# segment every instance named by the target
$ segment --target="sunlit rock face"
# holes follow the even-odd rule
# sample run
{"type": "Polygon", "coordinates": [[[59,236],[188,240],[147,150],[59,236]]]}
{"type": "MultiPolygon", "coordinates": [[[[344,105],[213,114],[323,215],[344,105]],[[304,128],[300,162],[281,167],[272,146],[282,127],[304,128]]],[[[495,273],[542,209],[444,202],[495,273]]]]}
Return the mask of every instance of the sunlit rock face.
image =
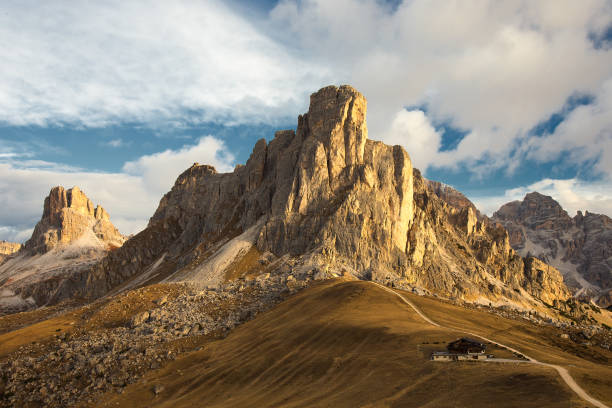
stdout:
{"type": "Polygon", "coordinates": [[[122,246],[125,239],[110,221],[108,213],[100,206],[95,207],[89,198],[76,186],[67,190],[63,187],[59,186],[52,188],[44,203],[43,216],[36,226],[31,238],[24,244],[24,249],[30,253],[46,253],[60,244],[68,244],[81,238],[88,232],[93,232],[94,236],[99,240],[99,244],[114,247],[122,246]]]}
{"type": "Polygon", "coordinates": [[[472,203],[459,192],[424,179],[412,166],[408,153],[404,149],[368,139],[366,116],[367,102],[363,95],[349,86],[328,86],[311,95],[309,111],[299,117],[296,130],[277,131],[272,141],[257,141],[248,162],[229,173],[218,173],[213,167],[196,163],[178,177],[172,189],[162,199],[147,228],[97,265],[87,277],[86,296],[97,297],[147,271],[162,269],[166,280],[195,280],[209,285],[220,282],[228,265],[237,263],[249,247],[268,255],[298,274],[310,267],[320,277],[345,274],[468,300],[511,302],[526,306],[540,300],[565,299],[570,295],[555,268],[534,267],[533,261],[526,261],[511,248],[509,236],[504,228],[479,215],[472,203]]]}
{"type": "Polygon", "coordinates": [[[110,251],[122,246],[126,240],[113,225],[107,212],[100,206],[96,207],[77,186],[67,190],[61,186],[52,188],[43,205],[43,215],[35,227],[31,237],[24,245],[1,262],[0,269],[0,314],[16,312],[64,299],[74,297],[75,293],[84,288],[84,277],[96,263],[110,251]]]}
{"type": "Polygon", "coordinates": [[[9,242],[7,241],[1,240],[0,243],[0,265],[7,257],[16,253],[21,249],[22,245],[18,243],[9,242]]]}

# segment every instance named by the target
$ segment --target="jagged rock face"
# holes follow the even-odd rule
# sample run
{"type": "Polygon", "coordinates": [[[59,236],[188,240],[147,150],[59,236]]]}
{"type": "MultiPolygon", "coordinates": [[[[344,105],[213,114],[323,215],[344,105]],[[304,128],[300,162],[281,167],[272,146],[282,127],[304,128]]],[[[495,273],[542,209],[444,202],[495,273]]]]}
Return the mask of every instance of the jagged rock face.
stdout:
{"type": "Polygon", "coordinates": [[[480,212],[472,202],[463,194],[449,185],[436,181],[425,179],[428,190],[429,188],[434,193],[443,201],[452,207],[459,209],[462,209],[469,206],[478,218],[481,218],[480,212]]]}
{"type": "Polygon", "coordinates": [[[21,249],[22,245],[18,243],[9,242],[7,241],[1,240],[0,243],[0,264],[9,256],[16,253],[21,249]]]}
{"type": "Polygon", "coordinates": [[[1,242],[0,240],[0,254],[5,255],[10,255],[19,251],[22,245],[18,243],[15,243],[2,240],[1,242]]]}
{"type": "Polygon", "coordinates": [[[495,213],[496,218],[505,219],[509,219],[520,218],[524,224],[533,229],[550,229],[551,226],[556,225],[567,228],[571,225],[571,219],[563,208],[551,197],[543,195],[537,192],[533,192],[526,195],[522,202],[515,202],[504,205],[495,213]]]}
{"type": "Polygon", "coordinates": [[[201,279],[204,283],[212,283],[211,273],[224,264],[228,254],[243,254],[243,248],[251,246],[261,253],[270,253],[279,260],[299,259],[300,265],[310,264],[320,276],[345,273],[405,287],[419,287],[439,294],[477,300],[509,300],[524,304],[540,299],[548,302],[570,296],[555,268],[532,269],[533,261],[525,261],[513,251],[504,228],[485,219],[479,220],[473,204],[455,207],[445,203],[412,166],[408,153],[399,146],[390,146],[367,139],[366,99],[350,86],[322,88],[311,96],[309,112],[299,117],[297,131],[279,131],[268,144],[264,139],[257,142],[247,163],[230,173],[220,174],[211,166],[195,164],[179,176],[171,191],[163,197],[147,228],[120,249],[108,255],[86,278],[86,296],[96,297],[130,282],[150,282],[154,279],[181,280],[201,279]]]}
{"type": "Polygon", "coordinates": [[[491,222],[484,216],[479,221],[472,205],[456,206],[447,204],[430,186],[428,182],[415,170],[415,219],[409,240],[412,246],[409,252],[411,266],[408,270],[406,278],[412,284],[425,287],[433,292],[469,300],[480,300],[489,299],[493,302],[507,300],[520,304],[527,298],[532,297],[549,303],[555,299],[567,299],[569,294],[558,271],[553,268],[538,268],[543,272],[533,273],[533,260],[522,258],[511,248],[507,232],[501,225],[491,222]]]}
{"type": "Polygon", "coordinates": [[[262,217],[266,220],[257,239],[258,250],[282,254],[300,255],[317,249],[320,256],[330,261],[340,256],[356,270],[366,271],[373,262],[395,262],[395,251],[402,253],[406,251],[407,231],[412,221],[412,168],[409,157],[403,149],[368,140],[365,120],[366,102],[364,97],[352,88],[346,87],[328,87],[312,95],[309,112],[299,118],[297,131],[278,131],[269,145],[263,139],[257,143],[246,165],[229,174],[218,174],[209,166],[194,166],[180,176],[172,190],[162,200],[149,225],[168,218],[176,218],[184,230],[182,240],[186,244],[204,236],[222,238],[233,231],[244,231],[262,217]],[[371,231],[382,231],[372,237],[371,231]]]}
{"type": "Polygon", "coordinates": [[[525,280],[523,287],[530,293],[543,300],[548,304],[552,304],[559,299],[568,299],[568,292],[563,282],[563,278],[558,270],[542,261],[536,258],[531,257],[526,259],[524,269],[525,280]]]}
{"type": "Polygon", "coordinates": [[[559,269],[565,277],[566,282],[581,294],[596,294],[599,290],[612,287],[612,220],[605,215],[593,214],[588,212],[584,215],[580,212],[572,219],[555,200],[550,197],[535,192],[526,195],[523,201],[516,201],[503,205],[493,216],[494,220],[501,223],[509,231],[511,245],[522,255],[531,255],[537,257],[559,269]]]}
{"type": "Polygon", "coordinates": [[[43,216],[36,226],[31,237],[20,251],[5,260],[0,266],[0,314],[24,310],[58,300],[73,297],[75,290],[84,289],[84,278],[95,264],[111,250],[121,246],[125,240],[110,221],[108,213],[100,206],[94,207],[92,203],[78,187],[66,190],[62,187],[54,187],[44,202],[43,216]]]}
{"type": "Polygon", "coordinates": [[[67,190],[59,186],[51,189],[49,195],[45,200],[42,218],[36,226],[31,237],[23,247],[30,253],[46,253],[59,244],[68,244],[79,239],[89,230],[93,231],[96,237],[104,244],[111,247],[117,247],[122,245],[125,239],[113,225],[110,221],[108,213],[99,205],[94,208],[93,204],[77,186],[67,190]]]}
{"type": "Polygon", "coordinates": [[[600,307],[605,308],[611,311],[612,311],[612,289],[604,291],[597,299],[596,302],[600,307]]]}

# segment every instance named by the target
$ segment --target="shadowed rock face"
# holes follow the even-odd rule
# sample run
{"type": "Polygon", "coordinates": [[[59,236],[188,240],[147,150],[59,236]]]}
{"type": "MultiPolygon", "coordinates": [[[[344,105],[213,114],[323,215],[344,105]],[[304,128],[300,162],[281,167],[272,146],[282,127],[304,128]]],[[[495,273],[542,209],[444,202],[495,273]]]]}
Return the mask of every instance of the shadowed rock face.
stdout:
{"type": "Polygon", "coordinates": [[[526,195],[524,200],[504,204],[493,216],[494,220],[501,223],[509,231],[511,245],[522,255],[533,255],[560,269],[571,286],[578,292],[596,294],[601,289],[608,289],[612,287],[612,220],[606,216],[587,212],[583,215],[580,211],[572,219],[555,200],[547,196],[534,192],[526,195]]]}
{"type": "Polygon", "coordinates": [[[237,167],[232,173],[219,174],[212,166],[195,164],[179,176],[171,191],[163,197],[147,228],[120,249],[108,255],[86,278],[86,295],[94,298],[140,274],[161,258],[170,271],[168,279],[181,280],[219,253],[219,246],[247,231],[254,236],[253,245],[260,253],[271,253],[277,258],[301,259],[323,274],[346,273],[408,288],[417,287],[444,295],[469,299],[486,298],[494,300],[509,299],[518,303],[534,301],[531,297],[549,300],[567,298],[569,294],[555,268],[540,268],[541,273],[534,274],[531,267],[511,249],[505,229],[484,219],[479,221],[475,209],[468,205],[462,208],[449,205],[428,187],[418,171],[413,170],[409,156],[402,147],[387,145],[367,139],[366,99],[350,86],[329,86],[311,95],[309,111],[299,117],[296,131],[278,131],[269,143],[262,139],[257,142],[246,165],[237,167]]]}
{"type": "Polygon", "coordinates": [[[49,195],[45,200],[42,218],[36,226],[31,238],[24,244],[24,249],[31,254],[48,252],[59,244],[68,244],[81,238],[88,230],[92,230],[101,243],[113,247],[121,246],[125,239],[113,225],[110,221],[108,213],[100,206],[95,207],[89,198],[76,186],[67,190],[59,186],[51,189],[49,195]]]}
{"type": "Polygon", "coordinates": [[[537,192],[533,192],[526,195],[523,201],[516,201],[503,205],[493,216],[500,221],[520,219],[522,224],[534,230],[567,229],[572,226],[572,220],[567,213],[552,197],[546,196],[537,192]]]}

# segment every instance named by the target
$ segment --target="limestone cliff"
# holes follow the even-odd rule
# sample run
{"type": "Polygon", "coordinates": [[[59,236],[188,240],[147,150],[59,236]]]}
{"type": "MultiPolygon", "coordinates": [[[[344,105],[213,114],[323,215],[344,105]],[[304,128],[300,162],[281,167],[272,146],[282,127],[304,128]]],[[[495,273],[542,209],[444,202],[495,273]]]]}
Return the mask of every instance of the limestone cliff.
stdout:
{"type": "Polygon", "coordinates": [[[35,227],[31,237],[21,249],[0,265],[0,314],[14,311],[18,311],[45,304],[52,299],[61,299],[72,296],[57,292],[58,288],[70,281],[70,286],[75,286],[72,282],[88,272],[90,268],[110,251],[119,247],[124,243],[125,239],[113,225],[107,212],[100,206],[95,207],[83,192],[77,186],[67,190],[62,187],[53,187],[45,200],[41,219],[35,227]]]}
{"type": "Polygon", "coordinates": [[[439,198],[450,206],[458,209],[462,209],[466,207],[470,207],[479,219],[482,217],[479,211],[473,203],[463,194],[454,188],[441,182],[425,179],[427,188],[439,197],[439,198]]]}
{"type": "Polygon", "coordinates": [[[309,111],[299,117],[296,131],[279,131],[269,143],[263,139],[257,142],[246,165],[237,167],[232,173],[217,173],[212,166],[195,164],[179,176],[171,191],[163,197],[147,228],[97,265],[85,279],[85,294],[93,298],[113,289],[162,280],[188,280],[211,284],[218,283],[230,265],[252,250],[276,259],[299,274],[309,271],[317,276],[330,276],[348,273],[358,277],[469,300],[511,302],[521,305],[567,299],[569,294],[558,272],[553,268],[534,266],[534,260],[524,260],[511,249],[506,229],[479,217],[472,206],[452,206],[445,203],[412,166],[407,152],[401,146],[391,146],[367,139],[366,98],[350,86],[322,88],[311,96],[309,111]]]}
{"type": "MultiPolygon", "coordinates": [[[[573,218],[552,198],[533,191],[526,195],[522,201],[516,201],[505,204],[493,215],[493,219],[503,225],[509,231],[510,243],[521,255],[532,255],[554,266],[562,272],[566,281],[578,295],[597,297],[601,291],[612,289],[612,220],[604,215],[578,212],[573,218]]],[[[603,306],[608,306],[604,301],[603,306]]]]}
{"type": "Polygon", "coordinates": [[[0,240],[0,264],[9,256],[16,253],[17,252],[21,249],[22,245],[18,243],[8,242],[9,241],[0,240]]]}
{"type": "Polygon", "coordinates": [[[68,244],[81,238],[88,232],[92,232],[101,244],[112,248],[121,246],[125,239],[113,225],[110,221],[108,213],[100,206],[95,207],[89,198],[76,186],[67,190],[59,186],[51,189],[49,195],[45,200],[42,218],[35,227],[32,237],[25,243],[24,249],[30,253],[45,253],[60,244],[68,244]]]}

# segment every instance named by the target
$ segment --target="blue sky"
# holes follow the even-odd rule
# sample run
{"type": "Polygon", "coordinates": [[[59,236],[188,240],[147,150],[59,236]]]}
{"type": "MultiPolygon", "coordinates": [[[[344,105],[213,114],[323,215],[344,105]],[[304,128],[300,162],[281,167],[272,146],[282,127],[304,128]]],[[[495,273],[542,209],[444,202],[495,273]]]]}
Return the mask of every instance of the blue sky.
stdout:
{"type": "Polygon", "coordinates": [[[368,98],[369,138],[402,145],[427,177],[453,185],[473,200],[486,214],[534,189],[555,197],[572,214],[579,209],[612,215],[612,2],[603,0],[482,2],[339,0],[232,1],[221,1],[47,2],[7,0],[0,4],[0,185],[0,239],[24,241],[42,212],[42,200],[53,185],[78,185],[96,202],[104,206],[124,234],[141,230],[180,171],[197,161],[214,165],[224,172],[245,161],[259,138],[272,138],[275,130],[296,127],[297,115],[307,111],[309,94],[326,85],[350,83],[368,98]]]}

